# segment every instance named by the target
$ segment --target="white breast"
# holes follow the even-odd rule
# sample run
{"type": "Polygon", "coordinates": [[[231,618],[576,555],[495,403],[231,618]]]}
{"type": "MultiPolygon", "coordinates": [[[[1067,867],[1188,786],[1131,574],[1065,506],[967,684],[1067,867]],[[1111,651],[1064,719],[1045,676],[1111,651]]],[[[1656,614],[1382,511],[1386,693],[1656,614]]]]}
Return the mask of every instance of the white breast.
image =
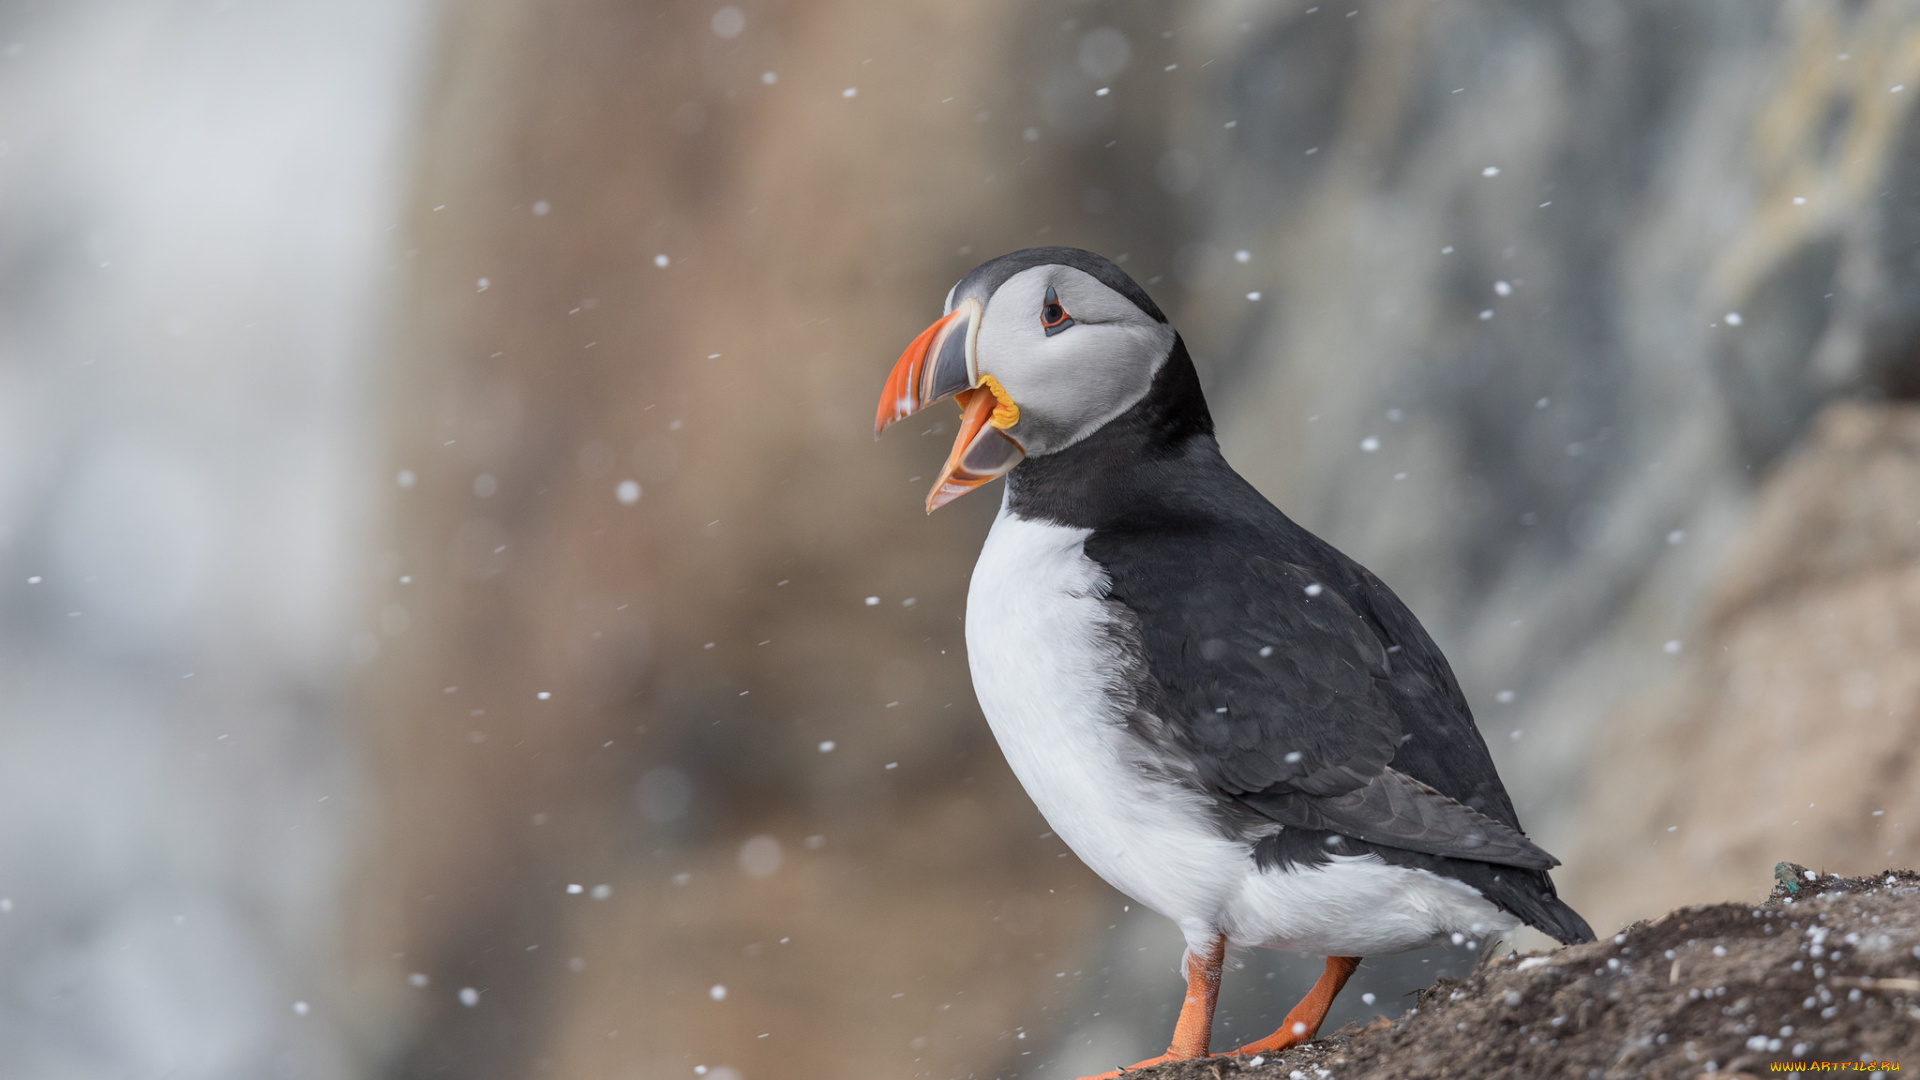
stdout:
{"type": "Polygon", "coordinates": [[[1082,551],[1090,531],[1024,520],[1002,507],[976,566],[969,591],[966,628],[970,666],[979,703],[1012,769],[1057,834],[1088,866],[1116,888],[1189,929],[1205,931],[1238,888],[1246,862],[1245,849],[1213,829],[1200,797],[1140,769],[1141,746],[1123,727],[1127,701],[1120,656],[1112,641],[1105,575],[1082,551]]]}
{"type": "Polygon", "coordinates": [[[1223,930],[1235,944],[1272,946],[1328,955],[1379,955],[1424,946],[1456,932],[1480,936],[1509,928],[1517,922],[1464,884],[1431,873],[1387,865],[1373,856],[1340,857],[1324,867],[1260,871],[1245,840],[1224,836],[1209,813],[1208,797],[1148,768],[1150,750],[1123,726],[1132,704],[1115,635],[1120,629],[1103,570],[1083,553],[1091,531],[1020,519],[1002,505],[973,574],[968,600],[966,634],[975,693],[1007,761],[1056,834],[1092,869],[1115,888],[1177,922],[1192,944],[1223,930]]]}

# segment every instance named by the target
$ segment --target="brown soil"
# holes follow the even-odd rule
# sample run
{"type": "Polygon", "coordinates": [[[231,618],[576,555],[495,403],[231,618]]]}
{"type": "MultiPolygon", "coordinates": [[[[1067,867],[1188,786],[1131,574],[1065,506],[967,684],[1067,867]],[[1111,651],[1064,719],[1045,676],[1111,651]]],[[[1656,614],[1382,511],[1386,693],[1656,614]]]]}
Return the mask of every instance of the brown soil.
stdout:
{"type": "Polygon", "coordinates": [[[1868,878],[1805,878],[1805,868],[1783,863],[1777,877],[1794,880],[1795,891],[1780,883],[1763,905],[1723,904],[1683,908],[1653,922],[1636,923],[1610,939],[1542,954],[1498,958],[1464,979],[1443,979],[1421,994],[1417,1007],[1398,1020],[1378,1018],[1252,1065],[1245,1059],[1216,1057],[1128,1073],[1142,1080],[1437,1078],[1722,1078],[1767,1074],[1772,1062],[1849,1062],[1849,1075],[1868,1075],[1864,1062],[1900,1063],[1899,1073],[1920,1070],[1920,873],[1894,870],[1868,878]]]}

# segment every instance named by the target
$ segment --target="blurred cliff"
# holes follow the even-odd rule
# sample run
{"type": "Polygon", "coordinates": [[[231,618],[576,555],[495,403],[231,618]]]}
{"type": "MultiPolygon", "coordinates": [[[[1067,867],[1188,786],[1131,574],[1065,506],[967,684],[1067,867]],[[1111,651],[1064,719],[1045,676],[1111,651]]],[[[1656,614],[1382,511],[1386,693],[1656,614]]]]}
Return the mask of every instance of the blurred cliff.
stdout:
{"type": "MultiPolygon", "coordinates": [[[[0,1063],[45,1074],[663,1077],[1075,1075],[1157,1050],[1178,1002],[1177,935],[1079,868],[1008,776],[971,702],[958,615],[992,491],[924,518],[919,507],[952,431],[945,415],[869,440],[879,380],[958,275],[991,254],[1039,243],[1078,244],[1119,258],[1173,316],[1201,365],[1229,458],[1295,517],[1369,564],[1407,598],[1452,657],[1530,831],[1565,859],[1564,892],[1601,927],[1746,886],[1782,857],[1851,873],[1912,861],[1915,590],[1914,396],[1920,379],[1920,14],[1899,2],[1259,3],[633,3],[452,0],[440,8],[102,3],[6,11],[0,138],[0,559],[8,818],[0,948],[22,978],[0,1009],[0,1063]],[[1802,810],[1769,800],[1785,767],[1854,795],[1802,810]]],[[[1220,1040],[1270,1030],[1317,964],[1256,955],[1228,977],[1220,1040]]],[[[1334,1021],[1404,1008],[1403,991],[1473,958],[1442,951],[1368,963],[1334,1021]]]]}
{"type": "Polygon", "coordinates": [[[426,22],[422,5],[362,0],[318,4],[81,1],[0,4],[0,1074],[48,1078],[358,1076],[365,1062],[344,1038],[336,998],[340,883],[351,865],[360,774],[341,722],[365,526],[376,492],[362,481],[374,456],[365,394],[391,269],[386,256],[426,22]]]}
{"type": "Polygon", "coordinates": [[[1920,408],[1845,402],[1828,406],[1807,436],[1766,482],[1729,558],[1716,576],[1681,670],[1620,709],[1602,734],[1585,808],[1581,857],[1569,876],[1597,919],[1609,926],[1646,916],[1651,906],[1714,897],[1748,898],[1754,872],[1802,850],[1829,872],[1913,864],[1919,854],[1920,793],[1914,752],[1920,741],[1920,424],[1920,408]],[[1795,779],[1819,779],[1805,801],[1783,795],[1795,779]]]}

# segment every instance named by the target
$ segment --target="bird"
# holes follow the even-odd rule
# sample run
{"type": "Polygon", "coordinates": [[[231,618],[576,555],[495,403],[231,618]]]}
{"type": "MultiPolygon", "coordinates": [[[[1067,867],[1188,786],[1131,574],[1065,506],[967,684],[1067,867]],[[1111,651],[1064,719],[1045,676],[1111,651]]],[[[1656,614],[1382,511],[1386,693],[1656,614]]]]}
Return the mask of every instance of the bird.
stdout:
{"type": "Polygon", "coordinates": [[[1449,662],[1409,608],[1374,574],[1285,515],[1225,461],[1196,369],[1181,336],[1147,293],[1112,260],[1075,247],[1038,247],[1005,254],[974,267],[949,290],[941,317],[911,341],[885,381],[874,432],[950,397],[962,408],[954,444],[925,502],[928,513],[1003,475],[1002,501],[970,579],[964,620],[968,663],[978,703],[1011,769],[1058,837],[1099,877],[1182,930],[1187,991],[1167,1052],[1127,1068],[1208,1056],[1222,967],[1228,947],[1266,947],[1327,957],[1319,980],[1272,1034],[1230,1052],[1268,1054],[1311,1040],[1360,960],[1468,938],[1483,942],[1526,923],[1567,944],[1594,939],[1588,924],[1558,896],[1548,870],[1560,863],[1525,835],[1449,662]]]}

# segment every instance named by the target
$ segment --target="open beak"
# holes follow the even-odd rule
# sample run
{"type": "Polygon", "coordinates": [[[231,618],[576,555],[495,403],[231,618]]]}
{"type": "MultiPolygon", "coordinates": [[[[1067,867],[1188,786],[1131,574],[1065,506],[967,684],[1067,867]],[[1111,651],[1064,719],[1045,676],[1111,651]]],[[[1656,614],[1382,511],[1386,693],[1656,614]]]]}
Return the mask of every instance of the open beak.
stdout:
{"type": "Polygon", "coordinates": [[[965,298],[949,313],[917,336],[900,357],[889,376],[878,407],[875,426],[876,438],[887,426],[947,397],[955,397],[962,408],[960,428],[947,461],[927,498],[928,513],[1010,470],[1024,458],[1024,448],[1004,430],[1018,421],[1018,407],[992,377],[979,374],[976,348],[982,305],[974,298],[965,298]]]}

